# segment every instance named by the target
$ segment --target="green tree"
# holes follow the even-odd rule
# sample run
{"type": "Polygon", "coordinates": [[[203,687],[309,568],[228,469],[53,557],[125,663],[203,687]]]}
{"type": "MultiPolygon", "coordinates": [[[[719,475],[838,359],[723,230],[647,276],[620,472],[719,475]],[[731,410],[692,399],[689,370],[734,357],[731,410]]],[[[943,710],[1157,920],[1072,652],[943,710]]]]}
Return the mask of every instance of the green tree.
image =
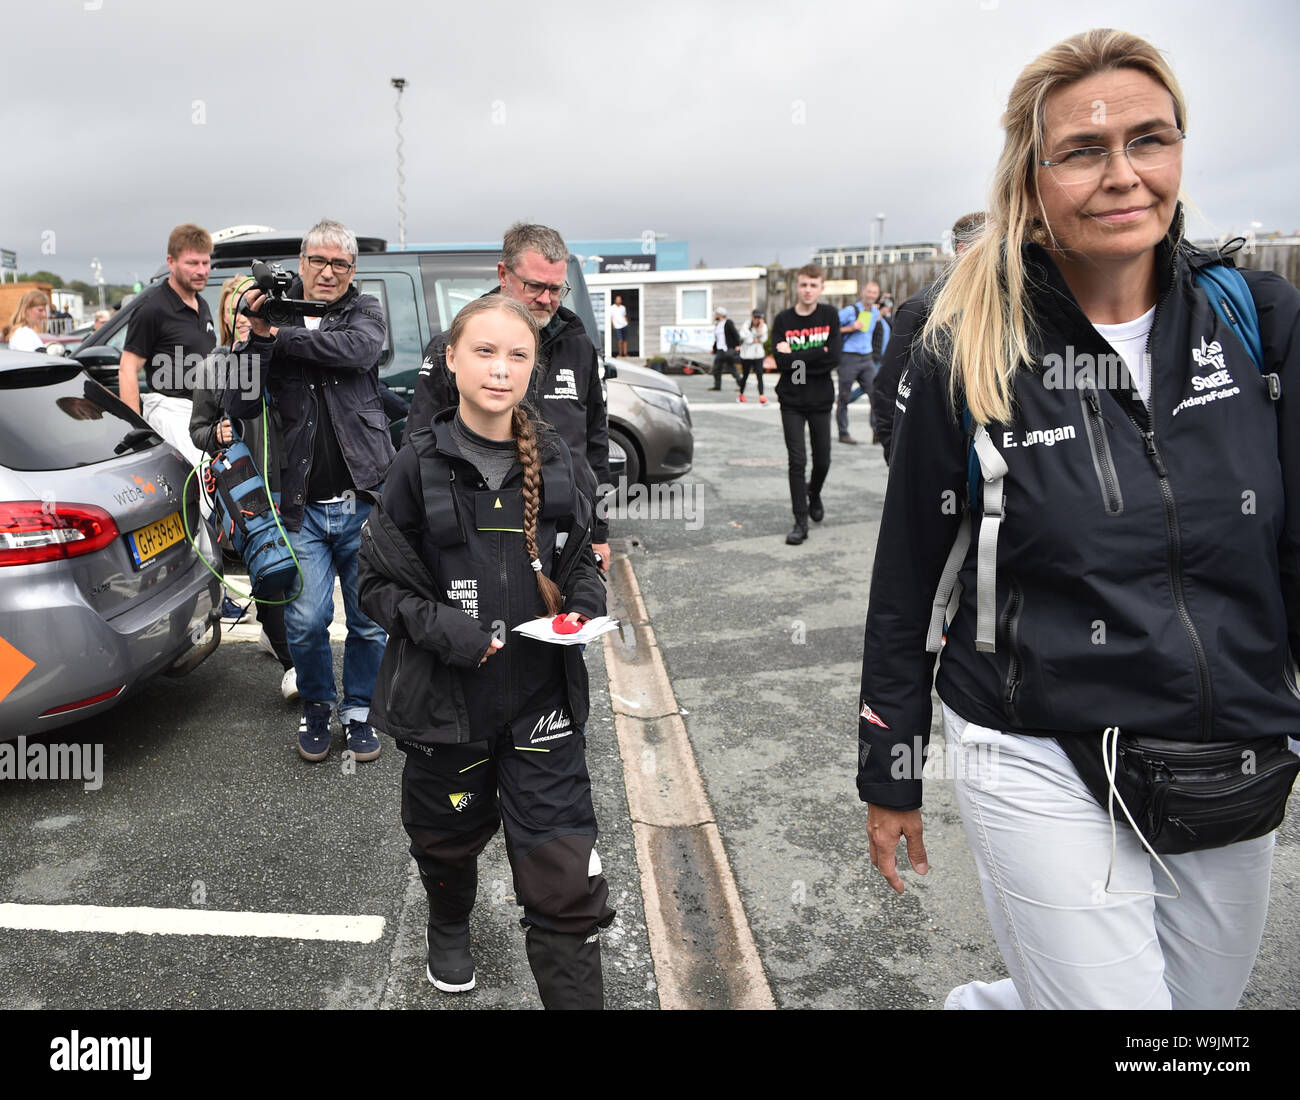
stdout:
{"type": "Polygon", "coordinates": [[[53,289],[64,289],[64,280],[56,274],[48,271],[38,271],[30,274],[20,273],[17,277],[18,282],[29,281],[49,284],[53,289]]]}

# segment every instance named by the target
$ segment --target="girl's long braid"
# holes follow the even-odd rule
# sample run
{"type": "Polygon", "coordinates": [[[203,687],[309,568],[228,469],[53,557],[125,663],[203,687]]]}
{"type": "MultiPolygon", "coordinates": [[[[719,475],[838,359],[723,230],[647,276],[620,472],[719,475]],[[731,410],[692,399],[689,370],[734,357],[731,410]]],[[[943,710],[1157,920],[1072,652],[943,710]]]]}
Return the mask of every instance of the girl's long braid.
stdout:
{"type": "Polygon", "coordinates": [[[563,607],[563,596],[556,584],[537,567],[539,556],[537,541],[537,529],[541,503],[541,465],[535,428],[531,419],[521,405],[516,405],[512,413],[512,431],[516,442],[518,459],[524,473],[523,493],[524,511],[524,543],[530,560],[534,565],[538,587],[549,614],[558,615],[563,607]]]}

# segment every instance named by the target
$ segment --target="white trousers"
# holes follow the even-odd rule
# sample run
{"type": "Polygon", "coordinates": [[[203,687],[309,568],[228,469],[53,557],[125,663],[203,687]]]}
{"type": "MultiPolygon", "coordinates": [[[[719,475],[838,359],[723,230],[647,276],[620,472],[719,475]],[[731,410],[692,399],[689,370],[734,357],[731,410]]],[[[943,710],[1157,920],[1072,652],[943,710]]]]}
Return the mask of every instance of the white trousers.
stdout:
{"type": "Polygon", "coordinates": [[[1217,849],[1161,857],[1178,883],[1181,897],[1170,899],[1112,891],[1177,892],[1116,809],[1117,835],[1110,893],[1105,890],[1113,845],[1107,811],[1098,805],[1055,740],[1016,735],[966,722],[944,705],[943,716],[958,804],[979,874],[990,923],[1011,978],[995,983],[976,982],[953,989],[944,1007],[954,1009],[1232,1009],[1237,1005],[1255,964],[1267,912],[1274,834],[1217,849]]]}
{"type": "MultiPolygon", "coordinates": [[[[179,450],[191,467],[198,468],[205,460],[205,454],[195,446],[189,433],[193,406],[191,400],[167,396],[153,392],[148,392],[140,395],[142,418],[167,442],[179,450]]],[[[199,492],[201,516],[207,520],[211,510],[205,494],[199,492]]],[[[182,486],[176,486],[178,493],[182,491],[182,486]]],[[[195,478],[200,477],[196,471],[195,478]]]]}

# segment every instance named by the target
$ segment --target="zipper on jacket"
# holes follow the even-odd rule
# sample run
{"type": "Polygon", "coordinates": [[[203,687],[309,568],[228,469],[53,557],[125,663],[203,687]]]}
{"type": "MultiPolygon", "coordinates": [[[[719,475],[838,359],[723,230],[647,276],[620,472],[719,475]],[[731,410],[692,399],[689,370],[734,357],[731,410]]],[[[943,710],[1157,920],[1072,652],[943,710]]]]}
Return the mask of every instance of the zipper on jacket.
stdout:
{"type": "Polygon", "coordinates": [[[396,698],[396,688],[400,673],[405,650],[405,638],[398,638],[398,652],[396,666],[390,679],[389,692],[389,699],[392,700],[396,698]]]}
{"type": "Polygon", "coordinates": [[[1095,471],[1102,491],[1106,515],[1117,515],[1122,513],[1123,505],[1104,420],[1097,391],[1091,388],[1083,388],[1080,393],[1084,406],[1095,471]]]}
{"type": "MultiPolygon", "coordinates": [[[[1156,444],[1153,411],[1156,399],[1156,381],[1154,363],[1150,349],[1161,311],[1169,294],[1167,290],[1157,303],[1144,353],[1149,370],[1150,390],[1145,425],[1139,422],[1132,409],[1126,407],[1129,417],[1142,437],[1147,455],[1157,474],[1165,514],[1168,558],[1168,572],[1176,611],[1191,644],[1195,660],[1199,693],[1198,703],[1199,733],[1201,741],[1209,741],[1212,730],[1212,686],[1205,650],[1186,604],[1181,561],[1181,541],[1176,506],[1166,467],[1156,444]]],[[[1176,275],[1170,285],[1171,290],[1176,280],[1176,275]]]]}
{"type": "Polygon", "coordinates": [[[1000,633],[1007,643],[1009,656],[1008,668],[1004,690],[1004,703],[1008,717],[1013,726],[1019,724],[1018,707],[1018,691],[1022,678],[1021,662],[1016,642],[1017,638],[1019,620],[1023,605],[1023,593],[1013,580],[1007,605],[1003,613],[1000,633]]]}

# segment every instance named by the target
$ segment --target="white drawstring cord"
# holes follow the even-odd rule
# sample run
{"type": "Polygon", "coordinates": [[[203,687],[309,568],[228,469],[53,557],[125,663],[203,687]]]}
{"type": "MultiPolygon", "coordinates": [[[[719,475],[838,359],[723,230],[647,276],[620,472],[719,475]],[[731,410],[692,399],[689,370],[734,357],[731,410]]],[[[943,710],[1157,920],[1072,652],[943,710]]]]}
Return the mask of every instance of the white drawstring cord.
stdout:
{"type": "Polygon", "coordinates": [[[1102,733],[1102,754],[1109,785],[1108,812],[1112,835],[1112,849],[1105,888],[1106,893],[1121,895],[1144,895],[1175,900],[1182,896],[1179,884],[1139,829],[1122,797],[1115,786],[1114,779],[1117,767],[1118,741],[1120,731],[1118,727],[1108,727],[1102,733]],[[1173,884],[1175,893],[1171,894],[1149,891],[1111,890],[1111,883],[1117,851],[1117,829],[1114,812],[1114,804],[1117,799],[1125,816],[1144,846],[1173,884]],[[1108,738],[1113,731],[1114,737],[1108,746],[1108,738]]]}

